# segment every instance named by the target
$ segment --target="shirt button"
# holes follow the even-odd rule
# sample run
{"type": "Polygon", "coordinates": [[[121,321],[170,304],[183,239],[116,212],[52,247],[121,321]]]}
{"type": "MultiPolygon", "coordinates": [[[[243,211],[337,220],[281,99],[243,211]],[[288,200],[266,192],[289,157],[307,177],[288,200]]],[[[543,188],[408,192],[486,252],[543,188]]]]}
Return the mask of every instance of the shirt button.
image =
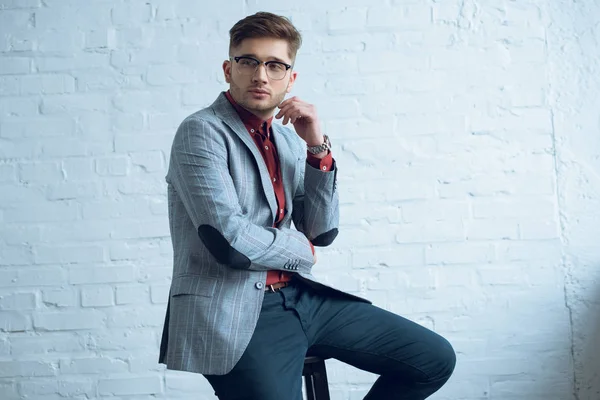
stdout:
{"type": "Polygon", "coordinates": [[[251,129],[250,132],[253,133],[256,131],[253,129],[251,129]]]}
{"type": "Polygon", "coordinates": [[[285,211],[283,209],[280,209],[280,214],[281,214],[285,211]]]}
{"type": "Polygon", "coordinates": [[[276,178],[274,177],[272,178],[273,182],[276,182],[276,178]]]}
{"type": "Polygon", "coordinates": [[[259,289],[259,290],[264,288],[264,284],[261,282],[256,282],[255,285],[256,288],[259,289]]]}
{"type": "Polygon", "coordinates": [[[265,150],[269,150],[269,147],[267,146],[265,146],[265,150]]]}
{"type": "Polygon", "coordinates": [[[328,167],[324,166],[321,168],[325,171],[328,169],[326,168],[328,167]]]}

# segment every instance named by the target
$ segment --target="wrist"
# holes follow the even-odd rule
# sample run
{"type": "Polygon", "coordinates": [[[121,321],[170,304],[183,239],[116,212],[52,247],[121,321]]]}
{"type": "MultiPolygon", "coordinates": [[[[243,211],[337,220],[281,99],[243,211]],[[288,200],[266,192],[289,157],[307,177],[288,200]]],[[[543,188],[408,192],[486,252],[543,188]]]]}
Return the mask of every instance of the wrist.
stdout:
{"type": "Polygon", "coordinates": [[[308,138],[306,139],[306,143],[308,147],[318,146],[324,143],[325,139],[324,140],[324,135],[321,134],[314,137],[308,138]]]}

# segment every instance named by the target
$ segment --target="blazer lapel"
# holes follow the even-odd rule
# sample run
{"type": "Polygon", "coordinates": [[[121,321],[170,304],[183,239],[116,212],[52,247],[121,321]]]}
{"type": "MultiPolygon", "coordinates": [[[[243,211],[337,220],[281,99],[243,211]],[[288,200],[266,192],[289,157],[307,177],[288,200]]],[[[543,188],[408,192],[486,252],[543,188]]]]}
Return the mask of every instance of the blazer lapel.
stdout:
{"type": "Polygon", "coordinates": [[[279,160],[282,180],[283,180],[286,208],[291,211],[292,207],[293,198],[292,196],[295,191],[296,180],[295,178],[298,161],[298,157],[293,152],[285,136],[280,127],[276,124],[272,124],[274,140],[279,160]]]}
{"type": "Polygon", "coordinates": [[[267,167],[255,143],[251,137],[236,111],[222,92],[215,102],[211,106],[217,115],[223,120],[248,148],[252,154],[258,167],[263,189],[272,213],[273,220],[275,220],[277,209],[277,202],[267,167]]]}

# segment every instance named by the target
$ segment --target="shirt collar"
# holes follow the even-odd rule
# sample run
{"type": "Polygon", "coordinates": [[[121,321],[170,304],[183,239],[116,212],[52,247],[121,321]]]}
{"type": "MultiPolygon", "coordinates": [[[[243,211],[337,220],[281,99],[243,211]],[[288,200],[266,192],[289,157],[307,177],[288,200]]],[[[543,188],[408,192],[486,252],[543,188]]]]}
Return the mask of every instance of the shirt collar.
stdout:
{"type": "Polygon", "coordinates": [[[226,97],[235,109],[240,117],[244,125],[248,126],[255,130],[255,132],[262,132],[261,128],[266,121],[267,126],[266,127],[267,129],[265,133],[270,133],[273,116],[266,120],[260,118],[244,108],[235,101],[228,90],[225,94],[226,97]]]}

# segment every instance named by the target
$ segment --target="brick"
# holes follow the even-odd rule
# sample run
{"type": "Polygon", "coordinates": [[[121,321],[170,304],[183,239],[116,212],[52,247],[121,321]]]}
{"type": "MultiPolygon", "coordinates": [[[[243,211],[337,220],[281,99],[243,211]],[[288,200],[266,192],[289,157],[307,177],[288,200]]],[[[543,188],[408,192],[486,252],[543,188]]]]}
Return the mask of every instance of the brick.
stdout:
{"type": "Polygon", "coordinates": [[[22,287],[32,286],[36,287],[43,286],[56,286],[62,284],[65,276],[64,271],[61,267],[49,266],[42,268],[36,268],[32,267],[15,269],[10,269],[6,268],[0,270],[0,287],[22,287]]]}
{"type": "Polygon", "coordinates": [[[198,71],[188,66],[177,64],[173,65],[169,64],[165,64],[161,65],[152,65],[148,67],[146,79],[149,84],[155,86],[171,85],[176,84],[195,83],[198,81],[197,77],[198,71]]]}
{"type": "Polygon", "coordinates": [[[36,306],[36,297],[35,293],[28,293],[22,292],[24,293],[0,294],[0,310],[33,310],[36,306]]]}
{"type": "Polygon", "coordinates": [[[141,309],[138,307],[134,308],[122,307],[115,309],[109,314],[107,324],[110,329],[119,328],[134,328],[161,327],[164,323],[164,307],[162,306],[150,307],[145,307],[141,309]]]}
{"type": "Polygon", "coordinates": [[[112,28],[104,29],[100,28],[102,29],[94,30],[85,33],[85,48],[92,49],[114,49],[116,46],[116,31],[112,28]]]}
{"type": "Polygon", "coordinates": [[[129,166],[130,162],[128,158],[120,156],[114,157],[107,157],[99,158],[95,160],[95,169],[97,174],[101,176],[123,176],[128,175],[129,171],[129,166]]]}
{"type": "Polygon", "coordinates": [[[113,151],[113,144],[109,141],[96,141],[74,138],[62,138],[58,142],[55,137],[50,140],[41,140],[42,154],[48,157],[65,157],[76,156],[103,155],[113,151]]]}
{"type": "Polygon", "coordinates": [[[116,181],[118,184],[117,189],[120,194],[127,195],[164,195],[167,185],[164,179],[164,174],[152,174],[143,180],[130,180],[132,179],[116,181]]]}
{"type": "Polygon", "coordinates": [[[58,394],[63,397],[68,398],[75,398],[78,396],[85,398],[91,398],[95,393],[95,382],[90,379],[69,379],[67,380],[62,380],[58,381],[58,394]]]}
{"type": "Polygon", "coordinates": [[[20,396],[17,392],[17,387],[16,383],[12,381],[7,381],[9,382],[0,382],[0,393],[2,393],[6,400],[17,400],[21,397],[20,396]]]}
{"type": "MultiPolygon", "coordinates": [[[[28,331],[32,329],[32,323],[30,317],[26,314],[14,311],[0,311],[0,332],[19,332],[28,331]]],[[[2,375],[1,370],[0,372],[0,377],[2,375]]]]}
{"type": "Polygon", "coordinates": [[[59,181],[63,180],[63,175],[60,166],[57,162],[47,162],[43,163],[37,163],[19,164],[19,177],[22,182],[33,183],[44,183],[50,181],[59,181]]]}
{"type": "Polygon", "coordinates": [[[41,94],[52,94],[71,93],[75,91],[75,81],[73,77],[67,75],[51,74],[46,75],[29,75],[21,79],[20,84],[20,88],[21,94],[30,94],[34,95],[41,94]]]}
{"type": "Polygon", "coordinates": [[[18,96],[20,93],[20,86],[21,76],[0,76],[0,96],[18,96]]]}
{"type": "Polygon", "coordinates": [[[145,285],[129,285],[125,286],[116,286],[116,303],[120,305],[125,304],[147,304],[149,300],[150,296],[150,288],[145,285]]]}
{"type": "Polygon", "coordinates": [[[33,354],[70,353],[71,354],[81,352],[85,350],[84,341],[79,337],[72,334],[68,334],[64,332],[54,332],[56,333],[45,332],[43,336],[15,337],[11,339],[12,354],[21,356],[33,354]]]}
{"type": "Polygon", "coordinates": [[[97,201],[87,202],[83,204],[83,216],[84,220],[94,220],[97,224],[99,220],[108,220],[126,218],[137,218],[150,216],[150,213],[148,209],[148,201],[141,199],[123,199],[117,202],[97,201]]]}
{"type": "Polygon", "coordinates": [[[131,161],[134,166],[140,167],[145,172],[153,172],[162,171],[165,169],[164,162],[164,154],[160,151],[147,151],[149,152],[130,153],[131,161]]]}
{"type": "Polygon", "coordinates": [[[166,152],[172,144],[173,138],[165,135],[149,134],[144,134],[143,136],[137,135],[115,136],[115,151],[120,153],[122,152],[139,151],[162,150],[166,152]]]}
{"type": "Polygon", "coordinates": [[[352,268],[358,269],[367,268],[392,268],[404,266],[424,265],[425,260],[424,255],[424,247],[419,245],[396,245],[388,249],[375,248],[373,249],[359,249],[352,253],[352,268]]]}
{"type": "Polygon", "coordinates": [[[367,22],[367,26],[371,28],[393,28],[401,30],[414,29],[426,29],[430,26],[432,18],[432,12],[430,6],[423,4],[423,5],[415,3],[404,7],[373,7],[369,8],[367,22]]]}
{"type": "Polygon", "coordinates": [[[21,98],[17,97],[2,97],[0,100],[0,116],[7,117],[21,117],[30,118],[38,113],[39,105],[39,99],[30,97],[21,98]]]}
{"type": "Polygon", "coordinates": [[[402,221],[409,223],[417,223],[420,221],[434,221],[457,220],[462,220],[468,218],[469,214],[469,206],[467,202],[460,200],[430,199],[422,201],[403,202],[400,206],[402,214],[402,221]]]}
{"type": "Polygon", "coordinates": [[[90,358],[81,358],[61,359],[59,364],[61,374],[114,374],[126,372],[128,371],[128,366],[126,362],[122,360],[105,357],[94,357],[90,358]]]}
{"type": "Polygon", "coordinates": [[[78,199],[94,198],[99,197],[101,190],[99,182],[66,182],[52,185],[49,185],[47,192],[47,198],[52,201],[78,199]]]}
{"type": "Polygon", "coordinates": [[[519,225],[516,220],[500,218],[492,218],[486,219],[469,220],[465,221],[466,233],[466,238],[469,240],[514,240],[519,238],[519,225]]]}
{"type": "Polygon", "coordinates": [[[83,307],[105,307],[114,305],[114,292],[112,287],[108,286],[95,286],[91,287],[83,287],[81,290],[81,303],[83,307]]]}
{"type": "Polygon", "coordinates": [[[33,376],[35,377],[52,376],[56,375],[54,365],[48,362],[28,361],[0,361],[0,377],[6,378],[7,377],[33,376]]]}
{"type": "Polygon", "coordinates": [[[69,283],[74,284],[89,284],[112,283],[120,283],[133,281],[135,276],[134,267],[129,265],[121,265],[123,266],[83,267],[76,267],[70,268],[69,275],[69,283]]]}
{"type": "Polygon", "coordinates": [[[436,221],[422,224],[406,224],[399,227],[397,231],[396,238],[397,243],[425,243],[445,241],[460,241],[465,239],[464,226],[462,222],[456,221],[436,221]]]}
{"type": "Polygon", "coordinates": [[[51,117],[48,116],[41,118],[35,116],[30,118],[6,118],[0,122],[0,137],[11,138],[30,138],[42,136],[48,137],[67,136],[74,134],[75,130],[75,122],[73,118],[51,117]]]}
{"type": "Polygon", "coordinates": [[[116,222],[116,227],[111,234],[111,239],[124,239],[147,238],[152,238],[169,237],[170,235],[168,220],[162,218],[158,219],[137,221],[134,225],[130,221],[116,222]]]}
{"type": "Polygon", "coordinates": [[[103,396],[114,395],[118,396],[137,395],[147,395],[160,394],[162,391],[162,384],[159,376],[143,376],[139,377],[106,379],[100,379],[98,382],[98,393],[103,396]]]}
{"type": "Polygon", "coordinates": [[[19,384],[19,392],[23,397],[28,398],[32,396],[41,395],[47,395],[56,393],[58,390],[58,383],[54,380],[47,380],[35,380],[21,381],[19,384]]]}
{"type": "Polygon", "coordinates": [[[40,264],[69,263],[85,263],[102,262],[104,259],[104,249],[100,246],[95,245],[61,246],[36,245],[34,248],[35,254],[35,263],[40,264]]]}
{"type": "Polygon", "coordinates": [[[149,22],[152,17],[152,8],[151,4],[131,2],[115,4],[111,10],[112,23],[115,25],[122,25],[129,26],[140,23],[149,22]]]}
{"type": "Polygon", "coordinates": [[[418,115],[405,115],[397,116],[395,122],[396,131],[402,136],[440,134],[457,134],[466,132],[466,119],[464,115],[445,115],[440,113],[436,115],[428,115],[424,114],[418,115]]]}
{"type": "Polygon", "coordinates": [[[524,261],[545,260],[553,262],[561,259],[562,251],[562,247],[559,240],[541,240],[539,241],[504,241],[497,244],[497,256],[499,261],[524,261]]]}
{"type": "Polygon", "coordinates": [[[59,244],[70,242],[87,242],[107,240],[110,238],[110,234],[113,229],[113,221],[101,221],[96,220],[92,221],[78,221],[70,223],[68,222],[44,226],[42,230],[41,237],[42,242],[46,243],[59,244]]]}
{"type": "Polygon", "coordinates": [[[157,339],[154,329],[137,329],[133,330],[125,329],[111,329],[110,332],[106,332],[98,333],[93,336],[93,343],[89,348],[100,351],[113,350],[122,350],[131,351],[136,349],[143,350],[157,346],[157,339]]]}
{"type": "Polygon", "coordinates": [[[31,248],[28,244],[20,244],[22,245],[4,246],[0,246],[0,265],[14,266],[19,265],[28,265],[32,264],[34,259],[34,255],[31,248]]]}
{"type": "Polygon", "coordinates": [[[425,258],[427,264],[439,264],[443,265],[450,264],[468,264],[473,263],[478,264],[489,263],[493,261],[495,257],[495,250],[493,245],[484,243],[463,243],[437,243],[429,245],[425,249],[425,258]]]}
{"type": "Polygon", "coordinates": [[[87,94],[65,94],[47,95],[42,100],[41,110],[42,114],[66,114],[76,112],[88,111],[95,112],[108,112],[110,105],[109,96],[105,94],[85,93],[87,94]]]}
{"type": "MultiPolygon", "coordinates": [[[[14,212],[20,213],[15,210],[14,204],[35,204],[41,202],[43,198],[42,194],[42,190],[40,187],[32,186],[21,186],[7,185],[4,187],[10,187],[10,190],[3,191],[2,195],[0,198],[0,206],[12,206],[7,209],[5,214],[11,214],[14,212]]],[[[10,219],[6,220],[10,222],[10,219]]]]}
{"type": "Polygon", "coordinates": [[[62,170],[66,181],[94,180],[95,176],[92,160],[87,158],[70,158],[62,160],[62,170]]]}
{"type": "Polygon", "coordinates": [[[556,212],[555,199],[535,197],[537,198],[512,198],[509,200],[483,199],[478,199],[474,201],[472,206],[474,218],[515,218],[534,219],[553,218],[556,212]]]}
{"type": "Polygon", "coordinates": [[[14,182],[16,179],[16,167],[15,165],[7,164],[0,164],[0,183],[14,182]]]}
{"type": "Polygon", "coordinates": [[[98,329],[103,328],[105,315],[95,310],[86,310],[84,311],[80,311],[41,313],[34,315],[34,328],[39,331],[58,331],[75,330],[98,329]]]}
{"type": "Polygon", "coordinates": [[[556,220],[544,221],[540,221],[522,220],[518,222],[519,232],[519,239],[526,240],[560,239],[560,229],[559,224],[556,220]]]}
{"type": "Polygon", "coordinates": [[[83,29],[92,29],[96,27],[110,26],[111,21],[110,4],[97,3],[92,7],[88,7],[76,2],[72,2],[66,9],[61,9],[59,4],[51,4],[47,7],[41,8],[35,11],[36,27],[41,30],[54,30],[58,27],[69,27],[72,29],[78,28],[83,29]]]}
{"type": "Polygon", "coordinates": [[[151,285],[151,300],[153,304],[166,304],[169,297],[170,285],[168,284],[161,285],[151,285]]]}
{"type": "MultiPolygon", "coordinates": [[[[112,123],[113,129],[116,133],[120,133],[131,134],[131,132],[137,132],[141,131],[144,127],[144,115],[140,113],[134,113],[130,114],[124,113],[114,113],[112,116],[112,123]]],[[[151,119],[154,117],[150,114],[149,118],[151,119]]]]}
{"type": "Polygon", "coordinates": [[[77,288],[66,287],[68,288],[54,289],[48,289],[42,291],[42,300],[45,305],[51,307],[76,307],[79,303],[79,292],[77,288]]]}
{"type": "Polygon", "coordinates": [[[11,208],[9,213],[4,216],[7,223],[29,223],[56,222],[73,221],[78,219],[78,209],[72,204],[65,202],[60,202],[46,203],[35,201],[36,207],[32,209],[32,208],[23,206],[11,208]]]}
{"type": "Polygon", "coordinates": [[[358,70],[362,73],[374,73],[395,72],[400,70],[415,69],[425,69],[429,67],[429,60],[424,56],[413,51],[405,54],[395,51],[374,51],[372,52],[365,52],[360,54],[358,60],[358,70]]]}
{"type": "Polygon", "coordinates": [[[2,7],[3,10],[10,9],[20,9],[33,8],[40,7],[41,5],[40,0],[3,0],[2,7]]]}
{"type": "Polygon", "coordinates": [[[31,70],[31,63],[29,58],[23,57],[3,57],[3,61],[0,67],[0,74],[4,75],[7,74],[28,74],[31,70]]]}
{"type": "Polygon", "coordinates": [[[367,8],[349,8],[348,7],[338,10],[331,10],[327,11],[327,17],[328,27],[330,31],[336,31],[340,30],[345,31],[355,31],[364,29],[367,18],[367,8]]]}

